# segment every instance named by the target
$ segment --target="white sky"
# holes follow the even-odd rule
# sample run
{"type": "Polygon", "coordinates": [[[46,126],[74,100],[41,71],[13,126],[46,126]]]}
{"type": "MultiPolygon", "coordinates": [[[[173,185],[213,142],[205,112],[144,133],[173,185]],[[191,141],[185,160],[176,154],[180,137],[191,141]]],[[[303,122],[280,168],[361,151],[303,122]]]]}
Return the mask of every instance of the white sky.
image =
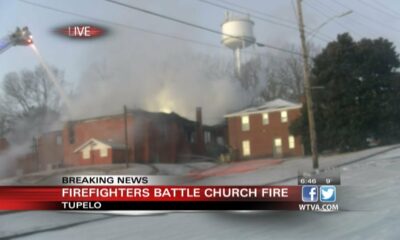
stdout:
{"type": "MultiPolygon", "coordinates": [[[[65,40],[56,35],[51,31],[56,27],[72,23],[83,23],[91,21],[33,6],[20,1],[0,0],[0,37],[5,36],[19,26],[28,26],[33,34],[35,42],[47,62],[65,71],[66,80],[73,83],[79,81],[82,72],[94,59],[93,52],[102,50],[104,46],[129,33],[132,38],[138,38],[152,36],[147,34],[110,25],[112,33],[109,37],[99,40],[86,42],[65,40]]],[[[400,13],[400,1],[390,0],[375,1],[371,0],[304,0],[303,7],[306,25],[310,28],[315,28],[331,17],[345,12],[350,9],[354,11],[351,15],[340,18],[330,22],[319,31],[325,39],[334,39],[337,34],[349,31],[355,39],[363,37],[374,38],[382,36],[394,42],[398,47],[400,43],[399,27],[400,13]]],[[[67,1],[31,0],[33,2],[52,7],[106,20],[113,21],[154,31],[183,37],[215,44],[220,44],[220,36],[131,10],[100,0],[71,0],[67,1]]],[[[119,0],[123,2],[218,30],[224,17],[224,10],[196,0],[119,0]]],[[[278,22],[296,27],[293,6],[294,0],[223,0],[268,14],[260,17],[274,20],[278,22]]],[[[255,24],[254,31],[258,41],[285,48],[290,44],[298,44],[299,40],[298,31],[269,23],[253,17],[255,24]]],[[[25,68],[31,69],[38,63],[30,49],[22,47],[14,47],[0,55],[0,82],[5,74],[11,71],[18,71],[25,68]]],[[[187,43],[182,43],[198,51],[217,56],[232,57],[232,52],[227,49],[219,49],[187,43]]],[[[251,48],[246,51],[274,53],[276,50],[251,48]]],[[[314,38],[316,44],[323,47],[327,42],[314,38]]],[[[210,0],[218,4],[228,5],[216,0],[210,0]]],[[[154,36],[155,41],[159,41],[162,37],[154,36]]],[[[141,46],[120,46],[128,48],[133,48],[141,46]]],[[[164,49],[155,49],[156,52],[164,49]]],[[[254,11],[249,14],[255,15],[254,11]]]]}

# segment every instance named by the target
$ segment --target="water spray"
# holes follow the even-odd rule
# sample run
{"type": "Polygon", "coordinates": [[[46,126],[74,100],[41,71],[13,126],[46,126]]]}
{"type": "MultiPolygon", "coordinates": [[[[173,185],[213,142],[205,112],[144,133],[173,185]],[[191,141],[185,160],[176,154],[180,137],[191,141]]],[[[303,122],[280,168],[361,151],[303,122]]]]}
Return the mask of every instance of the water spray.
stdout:
{"type": "Polygon", "coordinates": [[[47,74],[50,80],[54,85],[55,86],[58,93],[65,104],[67,109],[68,113],[71,113],[72,107],[72,105],[69,99],[65,93],[60,83],[48,66],[41,55],[37,47],[33,43],[29,45],[35,54],[35,55],[38,59],[41,65],[47,74]]]}

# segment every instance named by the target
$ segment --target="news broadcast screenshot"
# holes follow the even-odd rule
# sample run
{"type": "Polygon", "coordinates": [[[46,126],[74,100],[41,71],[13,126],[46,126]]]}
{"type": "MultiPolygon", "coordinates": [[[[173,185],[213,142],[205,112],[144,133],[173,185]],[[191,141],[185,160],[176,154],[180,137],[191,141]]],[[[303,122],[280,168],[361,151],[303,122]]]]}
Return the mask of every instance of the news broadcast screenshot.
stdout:
{"type": "Polygon", "coordinates": [[[0,0],[0,239],[118,239],[187,240],[336,239],[400,239],[400,80],[400,1],[392,0],[73,0],[0,0]]]}

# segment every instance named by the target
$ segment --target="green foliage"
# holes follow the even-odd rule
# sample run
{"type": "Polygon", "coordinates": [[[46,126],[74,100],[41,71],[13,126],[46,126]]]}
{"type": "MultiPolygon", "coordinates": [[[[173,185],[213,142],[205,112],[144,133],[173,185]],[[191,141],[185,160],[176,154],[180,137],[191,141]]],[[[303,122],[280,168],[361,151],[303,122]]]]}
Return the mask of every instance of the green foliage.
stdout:
{"type": "MultiPolygon", "coordinates": [[[[400,140],[400,112],[398,104],[400,103],[399,84],[400,76],[395,70],[400,66],[399,57],[392,43],[383,38],[373,39],[362,39],[357,42],[352,39],[350,35],[346,33],[338,36],[336,41],[330,43],[314,60],[311,82],[312,86],[324,86],[323,90],[313,90],[314,109],[317,131],[319,150],[339,150],[343,151],[359,149],[367,146],[367,138],[372,137],[384,143],[391,143],[400,140]]],[[[294,134],[303,136],[306,149],[309,149],[309,139],[306,109],[303,109],[303,116],[291,126],[291,130],[294,134]]]]}

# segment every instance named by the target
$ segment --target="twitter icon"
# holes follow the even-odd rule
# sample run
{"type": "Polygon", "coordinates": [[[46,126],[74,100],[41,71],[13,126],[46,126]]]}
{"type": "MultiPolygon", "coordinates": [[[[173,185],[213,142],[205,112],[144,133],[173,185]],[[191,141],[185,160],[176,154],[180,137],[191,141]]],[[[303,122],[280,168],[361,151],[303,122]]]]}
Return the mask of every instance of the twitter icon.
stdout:
{"type": "Polygon", "coordinates": [[[336,187],[334,186],[320,186],[320,201],[323,202],[335,202],[336,200],[336,187]]]}

